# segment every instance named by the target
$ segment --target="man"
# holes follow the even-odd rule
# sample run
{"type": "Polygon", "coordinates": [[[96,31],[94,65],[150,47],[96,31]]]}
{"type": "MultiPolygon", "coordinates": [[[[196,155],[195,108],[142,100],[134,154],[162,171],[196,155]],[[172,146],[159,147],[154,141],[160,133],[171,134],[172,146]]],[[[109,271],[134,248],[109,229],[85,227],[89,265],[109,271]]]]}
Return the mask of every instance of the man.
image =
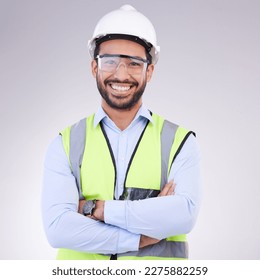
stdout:
{"type": "Polygon", "coordinates": [[[89,48],[92,59],[92,73],[97,82],[97,86],[102,98],[101,106],[96,113],[72,126],[65,129],[51,144],[47,152],[44,171],[43,194],[43,221],[48,240],[53,247],[59,248],[58,259],[64,259],[184,259],[188,257],[186,235],[193,227],[198,213],[200,195],[199,154],[194,134],[181,127],[167,121],[146,109],[142,103],[142,96],[147,83],[151,80],[155,65],[159,56],[159,47],[157,46],[155,30],[148,19],[128,4],[104,16],[99,22],[89,43],[89,48]]]}

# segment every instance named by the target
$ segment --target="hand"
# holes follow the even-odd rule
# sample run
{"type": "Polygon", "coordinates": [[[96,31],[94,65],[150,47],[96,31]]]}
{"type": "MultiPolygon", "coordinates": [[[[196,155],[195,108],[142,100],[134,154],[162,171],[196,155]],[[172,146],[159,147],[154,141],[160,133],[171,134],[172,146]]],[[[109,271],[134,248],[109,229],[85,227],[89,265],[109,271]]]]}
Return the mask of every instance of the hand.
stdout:
{"type": "Polygon", "coordinates": [[[105,201],[101,200],[97,200],[96,203],[96,205],[93,212],[93,215],[91,216],[90,217],[96,220],[103,221],[104,221],[104,207],[105,201]]]}
{"type": "Polygon", "coordinates": [[[139,249],[147,246],[155,244],[161,241],[158,239],[157,239],[143,235],[141,235],[139,246],[139,249]]]}
{"type": "Polygon", "coordinates": [[[163,196],[174,195],[175,193],[176,183],[175,185],[174,180],[170,180],[169,182],[165,184],[165,185],[159,194],[158,197],[163,196]]]}

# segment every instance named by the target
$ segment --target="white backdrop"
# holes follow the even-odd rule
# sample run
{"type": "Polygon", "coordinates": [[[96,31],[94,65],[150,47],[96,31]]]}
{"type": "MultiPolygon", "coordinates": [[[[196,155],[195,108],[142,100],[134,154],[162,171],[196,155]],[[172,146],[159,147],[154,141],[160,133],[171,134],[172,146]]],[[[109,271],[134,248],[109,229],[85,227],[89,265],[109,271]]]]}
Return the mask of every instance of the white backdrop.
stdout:
{"type": "Polygon", "coordinates": [[[90,73],[90,60],[87,50],[87,43],[99,18],[108,12],[126,3],[131,4],[150,18],[157,31],[161,55],[152,80],[147,88],[144,99],[147,106],[153,111],[196,132],[201,149],[204,193],[200,214],[195,228],[189,235],[191,259],[260,259],[260,186],[259,179],[260,135],[259,131],[260,111],[260,35],[260,2],[256,0],[167,0],[163,1],[77,0],[0,0],[0,125],[1,129],[0,162],[0,216],[1,220],[0,243],[0,259],[53,259],[57,251],[48,245],[43,231],[40,207],[42,168],[45,149],[60,130],[95,111],[100,102],[95,82],[90,73]]]}

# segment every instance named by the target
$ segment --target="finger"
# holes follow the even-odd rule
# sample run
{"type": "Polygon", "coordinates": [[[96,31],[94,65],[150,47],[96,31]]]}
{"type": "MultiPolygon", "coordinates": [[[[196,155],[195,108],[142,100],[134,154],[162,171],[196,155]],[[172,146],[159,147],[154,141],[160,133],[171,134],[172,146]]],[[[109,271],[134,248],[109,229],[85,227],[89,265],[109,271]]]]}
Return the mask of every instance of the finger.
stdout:
{"type": "Polygon", "coordinates": [[[173,193],[175,191],[176,187],[176,183],[173,183],[172,187],[173,193]]]}
{"type": "Polygon", "coordinates": [[[174,181],[172,185],[168,184],[171,182],[167,183],[161,192],[158,196],[164,196],[175,195],[176,183],[175,185],[174,181]]]}
{"type": "Polygon", "coordinates": [[[172,189],[173,181],[172,179],[171,181],[170,181],[167,183],[166,184],[163,188],[159,195],[157,196],[163,196],[167,195],[168,192],[172,189]]]}
{"type": "Polygon", "coordinates": [[[176,185],[174,182],[173,185],[171,187],[168,191],[166,195],[173,195],[175,192],[176,185]]]}
{"type": "Polygon", "coordinates": [[[172,187],[170,187],[165,195],[168,195],[166,196],[171,195],[172,195],[174,191],[175,187],[174,189],[174,185],[174,184],[170,186],[172,187]]]}
{"type": "Polygon", "coordinates": [[[174,192],[175,186],[174,188],[175,184],[173,179],[171,180],[165,185],[164,190],[164,195],[168,195],[172,194],[173,190],[174,192]]]}
{"type": "Polygon", "coordinates": [[[169,190],[171,186],[171,183],[170,182],[166,184],[161,191],[158,196],[163,196],[167,195],[167,193],[169,190]]]}

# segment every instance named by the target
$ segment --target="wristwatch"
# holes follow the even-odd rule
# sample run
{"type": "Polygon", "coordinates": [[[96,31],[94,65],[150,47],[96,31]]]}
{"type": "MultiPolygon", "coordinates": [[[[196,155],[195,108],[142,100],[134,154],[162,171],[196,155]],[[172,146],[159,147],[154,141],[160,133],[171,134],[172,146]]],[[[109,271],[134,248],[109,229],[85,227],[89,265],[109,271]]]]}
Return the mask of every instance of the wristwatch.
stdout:
{"type": "Polygon", "coordinates": [[[93,215],[93,212],[95,208],[96,204],[96,200],[87,200],[83,206],[82,211],[84,216],[91,215],[93,215]]]}

